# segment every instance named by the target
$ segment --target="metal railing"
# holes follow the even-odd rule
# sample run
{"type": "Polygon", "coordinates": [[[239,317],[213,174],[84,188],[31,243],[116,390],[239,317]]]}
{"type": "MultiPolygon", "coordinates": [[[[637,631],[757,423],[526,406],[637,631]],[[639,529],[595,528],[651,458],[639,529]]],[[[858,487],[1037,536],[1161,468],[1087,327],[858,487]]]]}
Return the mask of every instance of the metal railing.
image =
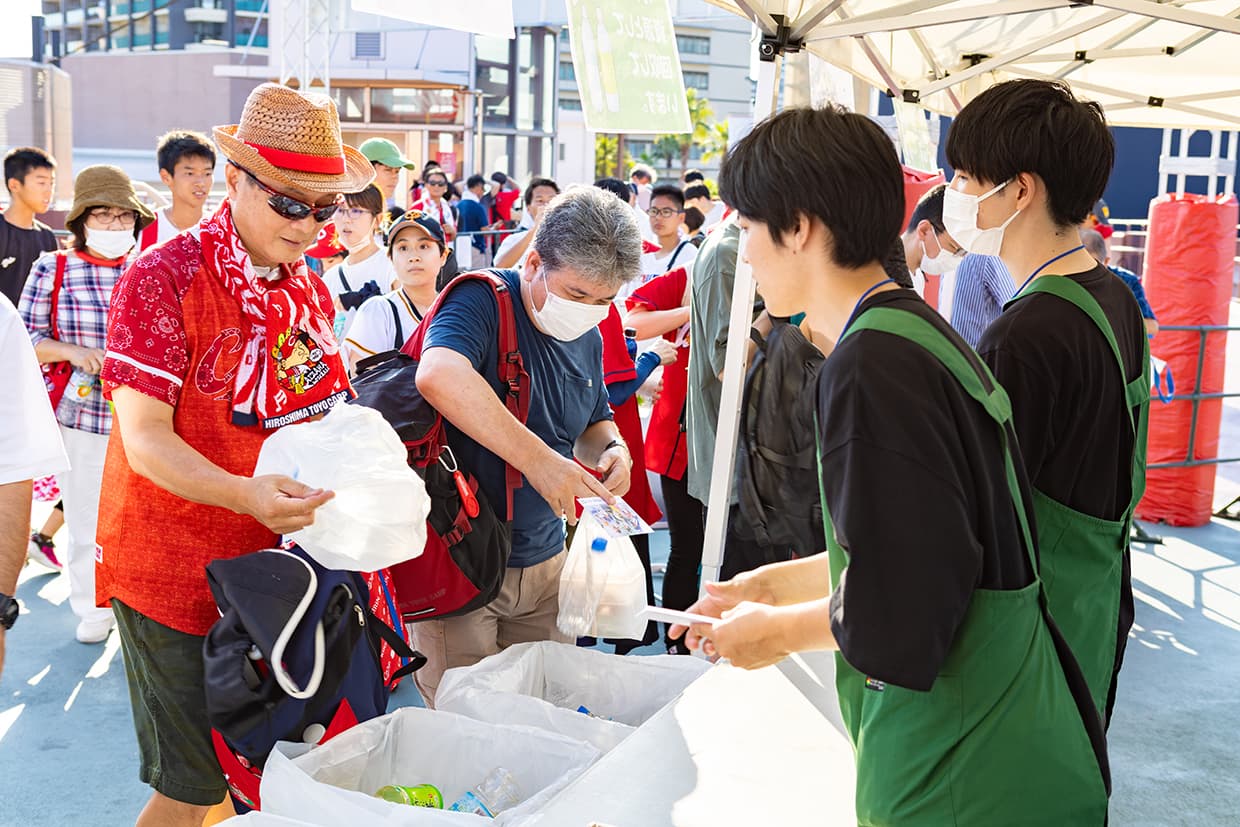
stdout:
{"type": "Polygon", "coordinates": [[[1194,459],[1196,443],[1196,431],[1199,419],[1200,403],[1204,401],[1240,397],[1240,391],[1209,393],[1201,393],[1201,378],[1205,360],[1207,337],[1211,334],[1226,334],[1232,331],[1240,331],[1240,327],[1225,325],[1168,325],[1160,327],[1159,332],[1199,332],[1199,342],[1195,380],[1192,392],[1187,394],[1176,394],[1163,401],[1168,403],[1180,401],[1190,401],[1192,406],[1189,435],[1184,461],[1147,464],[1147,470],[1167,468],[1192,467],[1235,462],[1240,462],[1240,456],[1203,459],[1194,459]]]}

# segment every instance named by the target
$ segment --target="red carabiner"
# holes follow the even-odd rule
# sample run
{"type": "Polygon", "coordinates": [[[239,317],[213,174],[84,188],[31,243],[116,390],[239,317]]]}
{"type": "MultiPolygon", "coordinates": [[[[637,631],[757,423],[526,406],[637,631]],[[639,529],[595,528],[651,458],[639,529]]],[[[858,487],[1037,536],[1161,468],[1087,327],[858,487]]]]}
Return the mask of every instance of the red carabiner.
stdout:
{"type": "Polygon", "coordinates": [[[459,469],[453,472],[453,478],[462,502],[466,514],[471,518],[477,518],[480,512],[480,507],[477,499],[474,493],[471,489],[463,473],[459,469]]]}

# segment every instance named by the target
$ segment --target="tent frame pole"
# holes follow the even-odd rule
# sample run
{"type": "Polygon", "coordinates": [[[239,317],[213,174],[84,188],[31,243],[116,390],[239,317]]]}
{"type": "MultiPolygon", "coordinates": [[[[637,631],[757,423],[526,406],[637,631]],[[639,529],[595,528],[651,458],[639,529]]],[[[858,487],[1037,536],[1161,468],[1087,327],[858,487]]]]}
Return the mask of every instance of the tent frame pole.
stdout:
{"type": "MultiPolygon", "coordinates": [[[[746,235],[743,231],[739,240],[719,412],[704,534],[700,590],[705,595],[705,583],[718,581],[721,569],[730,509],[730,499],[734,474],[744,380],[747,368],[749,339],[756,288],[751,268],[744,257],[746,235]]],[[[759,66],[753,117],[755,125],[776,111],[784,51],[800,48],[776,44],[769,35],[759,43],[759,53],[762,59],[759,66]]]]}

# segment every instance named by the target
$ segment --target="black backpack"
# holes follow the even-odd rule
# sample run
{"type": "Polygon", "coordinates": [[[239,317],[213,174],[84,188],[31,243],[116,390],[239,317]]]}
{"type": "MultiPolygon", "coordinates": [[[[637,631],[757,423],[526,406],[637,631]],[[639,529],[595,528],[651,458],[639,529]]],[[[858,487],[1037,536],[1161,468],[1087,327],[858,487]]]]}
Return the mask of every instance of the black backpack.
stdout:
{"type": "Polygon", "coordinates": [[[359,722],[385,714],[391,689],[399,679],[426,664],[424,656],[410,649],[398,633],[370,610],[371,598],[365,579],[359,573],[326,569],[297,546],[286,549],[271,549],[213,561],[206,566],[207,580],[221,615],[205,637],[203,648],[206,709],[216,755],[239,811],[258,808],[261,770],[277,740],[323,742],[359,722]],[[381,654],[384,642],[409,662],[385,682],[381,654]]]}
{"type": "Polygon", "coordinates": [[[492,271],[462,273],[443,291],[401,350],[377,354],[358,362],[352,403],[374,408],[390,423],[409,451],[409,463],[423,479],[431,501],[426,546],[420,556],[390,567],[399,612],[406,623],[465,614],[486,605],[499,595],[511,549],[512,492],[523,484],[521,473],[509,465],[506,469],[507,501],[501,514],[487,499],[470,470],[459,465],[449,442],[443,418],[416,390],[416,372],[426,330],[448,293],[463,281],[481,281],[493,289],[499,311],[498,342],[498,375],[507,389],[503,399],[510,412],[522,423],[528,418],[529,382],[518,347],[512,294],[505,280],[492,271]]]}
{"type": "Polygon", "coordinates": [[[818,373],[826,357],[806,339],[797,326],[777,317],[767,338],[751,330],[757,349],[746,379],[738,441],[740,531],[765,548],[788,547],[799,556],[807,556],[824,550],[824,534],[815,451],[814,414],[818,373]]]}

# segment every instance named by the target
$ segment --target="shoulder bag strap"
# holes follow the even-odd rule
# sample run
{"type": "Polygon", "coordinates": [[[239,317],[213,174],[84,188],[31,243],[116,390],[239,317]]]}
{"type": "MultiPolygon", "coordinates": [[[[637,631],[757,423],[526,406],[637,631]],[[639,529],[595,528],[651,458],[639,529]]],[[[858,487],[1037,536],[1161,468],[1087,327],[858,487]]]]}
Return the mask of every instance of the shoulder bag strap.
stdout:
{"type": "Polygon", "coordinates": [[[396,303],[389,300],[388,302],[396,327],[394,350],[399,350],[405,345],[405,338],[403,335],[403,326],[400,318],[399,309],[396,305],[396,303]]]}
{"type": "Polygon", "coordinates": [[[54,281],[50,299],[49,325],[52,339],[60,340],[58,326],[58,299],[62,288],[67,266],[67,253],[57,251],[56,258],[54,281]]]}
{"type": "Polygon", "coordinates": [[[338,268],[338,276],[345,292],[353,292],[353,289],[346,278],[344,265],[342,263],[338,268]]]}

